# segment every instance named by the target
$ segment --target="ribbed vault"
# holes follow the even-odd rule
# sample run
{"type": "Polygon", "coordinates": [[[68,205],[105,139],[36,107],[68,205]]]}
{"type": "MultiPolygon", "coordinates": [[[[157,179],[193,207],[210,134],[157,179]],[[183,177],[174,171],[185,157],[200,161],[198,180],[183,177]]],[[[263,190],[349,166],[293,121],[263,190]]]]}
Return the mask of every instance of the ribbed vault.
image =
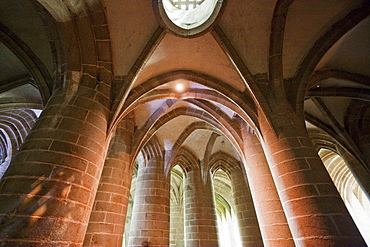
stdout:
{"type": "MultiPolygon", "coordinates": [[[[213,26],[191,39],[175,35],[158,20],[158,11],[152,1],[112,0],[0,0],[0,117],[0,178],[21,145],[27,148],[35,147],[35,143],[27,142],[27,136],[37,121],[38,112],[48,106],[56,111],[42,123],[49,129],[61,127],[54,120],[63,113],[71,122],[80,124],[87,120],[83,115],[104,109],[104,129],[99,132],[102,142],[88,145],[99,146],[104,152],[120,122],[132,118],[133,130],[128,163],[134,166],[153,156],[163,155],[165,174],[174,180],[171,191],[173,203],[182,204],[182,182],[188,169],[199,167],[203,172],[212,170],[217,210],[223,218],[233,214],[233,201],[231,197],[230,173],[233,168],[244,164],[249,157],[245,157],[245,141],[242,134],[244,128],[251,129],[266,149],[266,137],[261,130],[262,126],[270,127],[279,136],[284,124],[305,123],[312,142],[322,158],[344,198],[355,208],[359,205],[369,211],[368,201],[370,193],[370,44],[370,5],[368,0],[340,0],[316,1],[294,0],[254,1],[224,1],[221,13],[213,26]],[[92,92],[91,100],[77,100],[75,94],[78,89],[84,99],[88,92],[92,92]],[[86,111],[82,106],[88,106],[94,100],[98,107],[86,111]],[[51,97],[62,92],[68,96],[63,100],[51,97]],[[76,112],[64,112],[66,105],[76,107],[76,112]],[[280,113],[285,111],[295,117],[291,119],[280,113]]],[[[63,137],[80,128],[78,124],[66,124],[68,129],[63,137]]],[[[135,169],[132,190],[135,191],[135,169]]],[[[64,153],[62,148],[56,153],[64,153]]]]}

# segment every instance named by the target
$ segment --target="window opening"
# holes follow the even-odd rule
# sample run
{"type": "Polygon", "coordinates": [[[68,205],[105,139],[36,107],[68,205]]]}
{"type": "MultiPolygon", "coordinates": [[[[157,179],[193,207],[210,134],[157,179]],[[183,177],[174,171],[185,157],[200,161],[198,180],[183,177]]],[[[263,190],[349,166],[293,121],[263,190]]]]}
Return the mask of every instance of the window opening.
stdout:
{"type": "Polygon", "coordinates": [[[188,37],[204,33],[214,24],[222,8],[225,4],[226,0],[164,0],[160,1],[158,0],[154,2],[155,11],[159,14],[156,16],[163,27],[180,36],[184,36],[188,37]]]}
{"type": "Polygon", "coordinates": [[[204,0],[169,0],[172,4],[174,6],[179,9],[186,10],[188,10],[196,8],[196,7],[204,2],[204,0]]]}

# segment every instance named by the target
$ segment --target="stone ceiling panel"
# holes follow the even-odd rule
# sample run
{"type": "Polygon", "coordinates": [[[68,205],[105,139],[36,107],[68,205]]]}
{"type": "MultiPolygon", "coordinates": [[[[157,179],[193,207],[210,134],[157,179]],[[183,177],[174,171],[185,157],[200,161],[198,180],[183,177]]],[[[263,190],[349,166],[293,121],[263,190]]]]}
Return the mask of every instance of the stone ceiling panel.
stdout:
{"type": "Polygon", "coordinates": [[[351,73],[362,74],[360,75],[370,76],[370,18],[368,17],[351,30],[338,41],[327,53],[322,60],[318,65],[316,69],[319,70],[325,68],[333,68],[346,71],[351,73]]]}
{"type": "Polygon", "coordinates": [[[200,37],[189,39],[175,36],[167,33],[166,35],[155,50],[143,68],[142,68],[134,87],[139,85],[149,79],[163,73],[178,70],[190,70],[204,73],[204,74],[218,78],[230,84],[240,91],[245,91],[245,86],[233,65],[229,60],[211,34],[206,34],[200,37]]]}
{"type": "Polygon", "coordinates": [[[228,1],[224,12],[220,20],[219,24],[222,29],[252,74],[262,73],[266,73],[268,70],[269,44],[271,21],[276,1],[269,0],[259,1],[246,1],[234,0],[232,1],[228,1]]]}
{"type": "Polygon", "coordinates": [[[104,3],[106,7],[112,46],[113,58],[114,74],[117,76],[125,76],[134,64],[137,58],[141,53],[155,31],[159,26],[155,18],[150,1],[117,1],[105,0],[104,3]]]}
{"type": "Polygon", "coordinates": [[[186,128],[187,127],[194,122],[198,121],[200,120],[193,117],[185,116],[179,116],[161,127],[157,132],[156,135],[160,141],[160,143],[164,144],[166,150],[170,150],[173,146],[179,137],[186,128]]]}
{"type": "Polygon", "coordinates": [[[293,77],[299,64],[311,48],[317,39],[319,39],[326,31],[330,29],[333,24],[346,16],[350,9],[356,8],[361,1],[358,0],[350,1],[330,0],[322,1],[295,0],[291,5],[288,12],[284,34],[283,58],[284,70],[284,77],[289,78],[293,77]]]}
{"type": "Polygon", "coordinates": [[[208,142],[212,134],[212,132],[211,131],[201,130],[196,130],[190,135],[189,136],[184,143],[185,147],[192,151],[199,160],[203,160],[207,145],[208,142]]]}
{"type": "Polygon", "coordinates": [[[237,160],[240,160],[240,158],[238,154],[233,145],[225,136],[219,136],[216,140],[216,141],[212,150],[212,154],[216,153],[220,151],[225,153],[229,155],[237,160]]]}
{"type": "Polygon", "coordinates": [[[8,28],[26,44],[44,64],[51,74],[53,73],[53,60],[51,52],[50,41],[46,34],[44,24],[41,19],[39,14],[33,6],[28,1],[20,0],[0,0],[0,23],[4,25],[8,28]]]}
{"type": "Polygon", "coordinates": [[[16,80],[28,75],[29,73],[28,71],[21,61],[7,48],[4,44],[0,42],[0,55],[1,53],[0,59],[1,69],[0,78],[0,82],[16,80]]]}

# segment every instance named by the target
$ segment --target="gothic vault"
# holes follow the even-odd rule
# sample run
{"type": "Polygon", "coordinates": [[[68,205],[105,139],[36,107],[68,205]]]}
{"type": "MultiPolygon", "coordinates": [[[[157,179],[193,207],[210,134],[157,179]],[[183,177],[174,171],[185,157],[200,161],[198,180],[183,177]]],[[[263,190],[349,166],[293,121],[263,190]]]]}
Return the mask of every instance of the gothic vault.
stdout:
{"type": "Polygon", "coordinates": [[[370,5],[369,0],[198,0],[0,0],[0,246],[349,246],[365,246],[369,243],[370,197],[370,5]],[[179,25],[171,16],[172,12],[183,15],[179,25]]]}

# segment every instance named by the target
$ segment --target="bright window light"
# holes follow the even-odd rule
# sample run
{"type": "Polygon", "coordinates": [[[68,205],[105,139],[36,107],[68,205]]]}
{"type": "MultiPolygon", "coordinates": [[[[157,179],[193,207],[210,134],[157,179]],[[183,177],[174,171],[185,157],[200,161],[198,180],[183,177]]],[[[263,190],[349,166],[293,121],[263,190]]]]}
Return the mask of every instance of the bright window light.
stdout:
{"type": "Polygon", "coordinates": [[[172,22],[179,27],[187,30],[195,28],[201,25],[208,20],[208,19],[212,14],[214,10],[218,0],[205,0],[201,1],[191,0],[177,0],[179,1],[171,0],[163,0],[164,9],[167,15],[172,22]]]}

